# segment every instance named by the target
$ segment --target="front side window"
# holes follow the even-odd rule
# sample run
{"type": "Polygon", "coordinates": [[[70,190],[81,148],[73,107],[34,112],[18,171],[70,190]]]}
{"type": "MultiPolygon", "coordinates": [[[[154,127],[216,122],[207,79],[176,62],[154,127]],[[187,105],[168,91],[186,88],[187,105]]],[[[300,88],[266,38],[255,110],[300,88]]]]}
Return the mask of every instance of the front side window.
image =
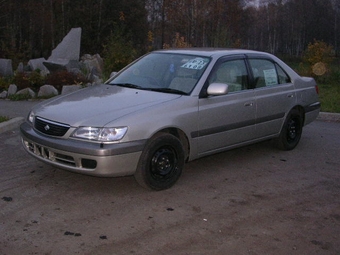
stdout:
{"type": "Polygon", "coordinates": [[[239,59],[241,60],[231,60],[219,63],[218,65],[213,72],[209,79],[209,84],[214,83],[223,83],[228,85],[228,92],[234,92],[243,90],[248,88],[248,78],[247,71],[244,60],[239,59]]]}
{"type": "Polygon", "coordinates": [[[208,65],[210,58],[200,56],[169,53],[152,53],[145,56],[130,66],[112,80],[108,84],[135,88],[139,89],[156,91],[168,93],[174,93],[186,95],[190,93],[193,89],[208,65]]]}
{"type": "Polygon", "coordinates": [[[249,62],[253,75],[255,86],[255,88],[267,87],[290,82],[290,80],[288,76],[283,70],[281,67],[269,60],[263,59],[250,59],[249,62]]]}

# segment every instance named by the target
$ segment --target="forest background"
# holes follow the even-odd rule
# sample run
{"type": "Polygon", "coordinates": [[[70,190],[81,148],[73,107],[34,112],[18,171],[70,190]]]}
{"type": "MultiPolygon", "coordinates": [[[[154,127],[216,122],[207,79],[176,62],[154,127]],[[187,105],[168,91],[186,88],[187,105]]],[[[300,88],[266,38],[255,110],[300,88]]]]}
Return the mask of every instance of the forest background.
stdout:
{"type": "MultiPolygon", "coordinates": [[[[287,59],[302,58],[309,46],[322,43],[326,46],[321,49],[331,53],[333,57],[337,57],[340,49],[340,0],[118,0],[0,0],[0,58],[12,59],[14,68],[21,62],[25,62],[33,58],[49,57],[52,51],[69,31],[72,27],[82,27],[81,54],[94,54],[99,53],[104,59],[106,72],[117,71],[134,59],[151,50],[172,47],[215,47],[242,48],[266,51],[287,59]]],[[[338,70],[335,79],[340,80],[340,71],[338,70]]]]}
{"type": "Polygon", "coordinates": [[[48,58],[52,51],[72,27],[82,27],[82,39],[81,52],[91,54],[98,53],[104,57],[110,51],[122,51],[137,56],[154,49],[176,46],[180,40],[188,46],[197,47],[232,47],[252,49],[293,56],[300,56],[309,44],[318,39],[332,46],[338,54],[340,41],[340,0],[180,0],[20,0],[0,0],[0,58],[8,58],[20,61],[43,57],[48,58]]]}

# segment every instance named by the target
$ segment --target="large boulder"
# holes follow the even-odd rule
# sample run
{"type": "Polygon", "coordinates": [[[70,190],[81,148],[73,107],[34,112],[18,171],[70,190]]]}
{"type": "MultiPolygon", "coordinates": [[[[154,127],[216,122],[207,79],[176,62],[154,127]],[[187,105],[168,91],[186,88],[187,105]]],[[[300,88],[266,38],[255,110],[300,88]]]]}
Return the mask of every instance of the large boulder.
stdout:
{"type": "Polygon", "coordinates": [[[45,85],[41,86],[38,93],[38,97],[50,97],[55,96],[59,94],[57,89],[54,86],[50,85],[45,85]]]}
{"type": "Polygon", "coordinates": [[[3,99],[7,97],[8,93],[7,91],[2,91],[0,94],[0,98],[3,99]]]}
{"type": "Polygon", "coordinates": [[[21,90],[20,90],[15,94],[18,95],[28,95],[32,98],[35,98],[36,97],[36,93],[32,90],[30,88],[26,88],[21,90]]]}
{"type": "Polygon", "coordinates": [[[104,64],[103,60],[100,56],[99,54],[92,55],[88,54],[86,54],[81,57],[81,63],[83,63],[89,74],[90,72],[91,76],[96,75],[94,76],[102,77],[103,72],[104,68],[104,64]]]}
{"type": "Polygon", "coordinates": [[[34,71],[38,69],[39,70],[40,70],[42,75],[45,75],[49,73],[49,72],[45,65],[44,66],[44,62],[47,60],[44,58],[36,58],[38,59],[33,59],[29,60],[28,64],[31,70],[34,71]]]}
{"type": "Polygon", "coordinates": [[[10,84],[9,88],[8,89],[8,96],[13,95],[17,93],[18,87],[14,84],[10,84]]]}
{"type": "Polygon", "coordinates": [[[76,74],[81,74],[81,63],[78,61],[74,60],[70,60],[66,66],[66,70],[69,72],[76,74]]]}
{"type": "Polygon", "coordinates": [[[48,60],[43,63],[51,72],[59,70],[66,70],[69,62],[74,60],[79,61],[81,38],[81,28],[72,28],[68,34],[64,37],[61,43],[53,50],[51,55],[48,60]]]}
{"type": "Polygon", "coordinates": [[[13,76],[12,60],[10,59],[0,59],[0,75],[3,76],[13,76]]]}
{"type": "Polygon", "coordinates": [[[45,67],[52,73],[53,72],[64,70],[67,70],[66,66],[68,63],[66,60],[64,63],[60,62],[56,63],[52,62],[44,62],[45,67]]]}
{"type": "Polygon", "coordinates": [[[18,65],[17,72],[22,73],[24,72],[24,66],[22,62],[21,61],[18,65]]]}

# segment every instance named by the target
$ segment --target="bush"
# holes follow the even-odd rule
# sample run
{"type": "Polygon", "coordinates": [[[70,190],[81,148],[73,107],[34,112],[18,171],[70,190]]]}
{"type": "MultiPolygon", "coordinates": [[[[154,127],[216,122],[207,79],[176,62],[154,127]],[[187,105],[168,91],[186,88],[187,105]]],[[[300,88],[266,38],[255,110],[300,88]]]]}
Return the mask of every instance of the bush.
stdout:
{"type": "Polygon", "coordinates": [[[34,71],[29,73],[19,72],[15,73],[14,77],[13,78],[13,82],[16,86],[17,84],[18,90],[19,90],[27,88],[31,88],[34,90],[38,90],[40,87],[41,86],[45,84],[45,77],[40,74],[40,70],[38,69],[34,71]]]}
{"type": "Polygon", "coordinates": [[[65,70],[61,70],[63,71],[57,71],[52,73],[47,76],[46,80],[46,84],[54,86],[60,91],[63,85],[86,84],[85,83],[89,82],[83,75],[79,74],[72,73],[65,70]]]}
{"type": "Polygon", "coordinates": [[[30,74],[26,73],[19,72],[15,74],[13,78],[13,83],[18,87],[18,91],[19,90],[30,87],[29,76],[29,75],[30,74]]]}
{"type": "Polygon", "coordinates": [[[30,94],[26,93],[28,94],[15,94],[8,96],[9,99],[13,101],[19,101],[31,99],[31,98],[30,94]]]}
{"type": "Polygon", "coordinates": [[[334,57],[333,48],[331,45],[327,45],[326,43],[322,41],[314,40],[314,43],[309,43],[307,49],[304,54],[304,60],[311,65],[313,65],[319,62],[322,62],[326,64],[330,64],[333,61],[334,57]]]}
{"type": "Polygon", "coordinates": [[[9,86],[12,82],[12,77],[1,77],[0,75],[0,92],[4,90],[8,90],[9,86]]]}
{"type": "Polygon", "coordinates": [[[0,116],[0,123],[3,122],[10,120],[9,119],[9,117],[5,116],[0,116]]]}
{"type": "Polygon", "coordinates": [[[37,90],[42,86],[45,84],[45,78],[42,74],[41,76],[41,71],[38,69],[29,74],[28,80],[32,88],[36,89],[37,90]]]}
{"type": "Polygon", "coordinates": [[[331,45],[327,45],[326,43],[322,41],[314,40],[314,43],[309,43],[307,50],[304,53],[303,59],[303,63],[305,64],[303,68],[308,70],[304,70],[304,72],[308,72],[307,75],[317,76],[322,76],[326,74],[329,74],[330,70],[329,68],[331,64],[334,59],[334,51],[332,46],[331,45]]]}

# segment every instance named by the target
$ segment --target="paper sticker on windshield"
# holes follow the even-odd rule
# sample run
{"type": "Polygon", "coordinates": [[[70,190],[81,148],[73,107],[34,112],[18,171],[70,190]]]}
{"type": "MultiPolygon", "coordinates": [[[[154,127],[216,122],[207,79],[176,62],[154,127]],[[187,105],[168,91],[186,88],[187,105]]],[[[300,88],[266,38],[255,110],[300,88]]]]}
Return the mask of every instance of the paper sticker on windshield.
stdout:
{"type": "Polygon", "coordinates": [[[276,85],[278,80],[277,79],[277,75],[275,69],[268,69],[263,71],[265,80],[266,86],[275,85],[276,85]]]}
{"type": "Polygon", "coordinates": [[[194,58],[196,59],[192,59],[187,62],[184,65],[180,66],[184,68],[191,69],[200,70],[204,68],[204,67],[207,63],[207,60],[206,60],[202,58],[194,58]]]}

